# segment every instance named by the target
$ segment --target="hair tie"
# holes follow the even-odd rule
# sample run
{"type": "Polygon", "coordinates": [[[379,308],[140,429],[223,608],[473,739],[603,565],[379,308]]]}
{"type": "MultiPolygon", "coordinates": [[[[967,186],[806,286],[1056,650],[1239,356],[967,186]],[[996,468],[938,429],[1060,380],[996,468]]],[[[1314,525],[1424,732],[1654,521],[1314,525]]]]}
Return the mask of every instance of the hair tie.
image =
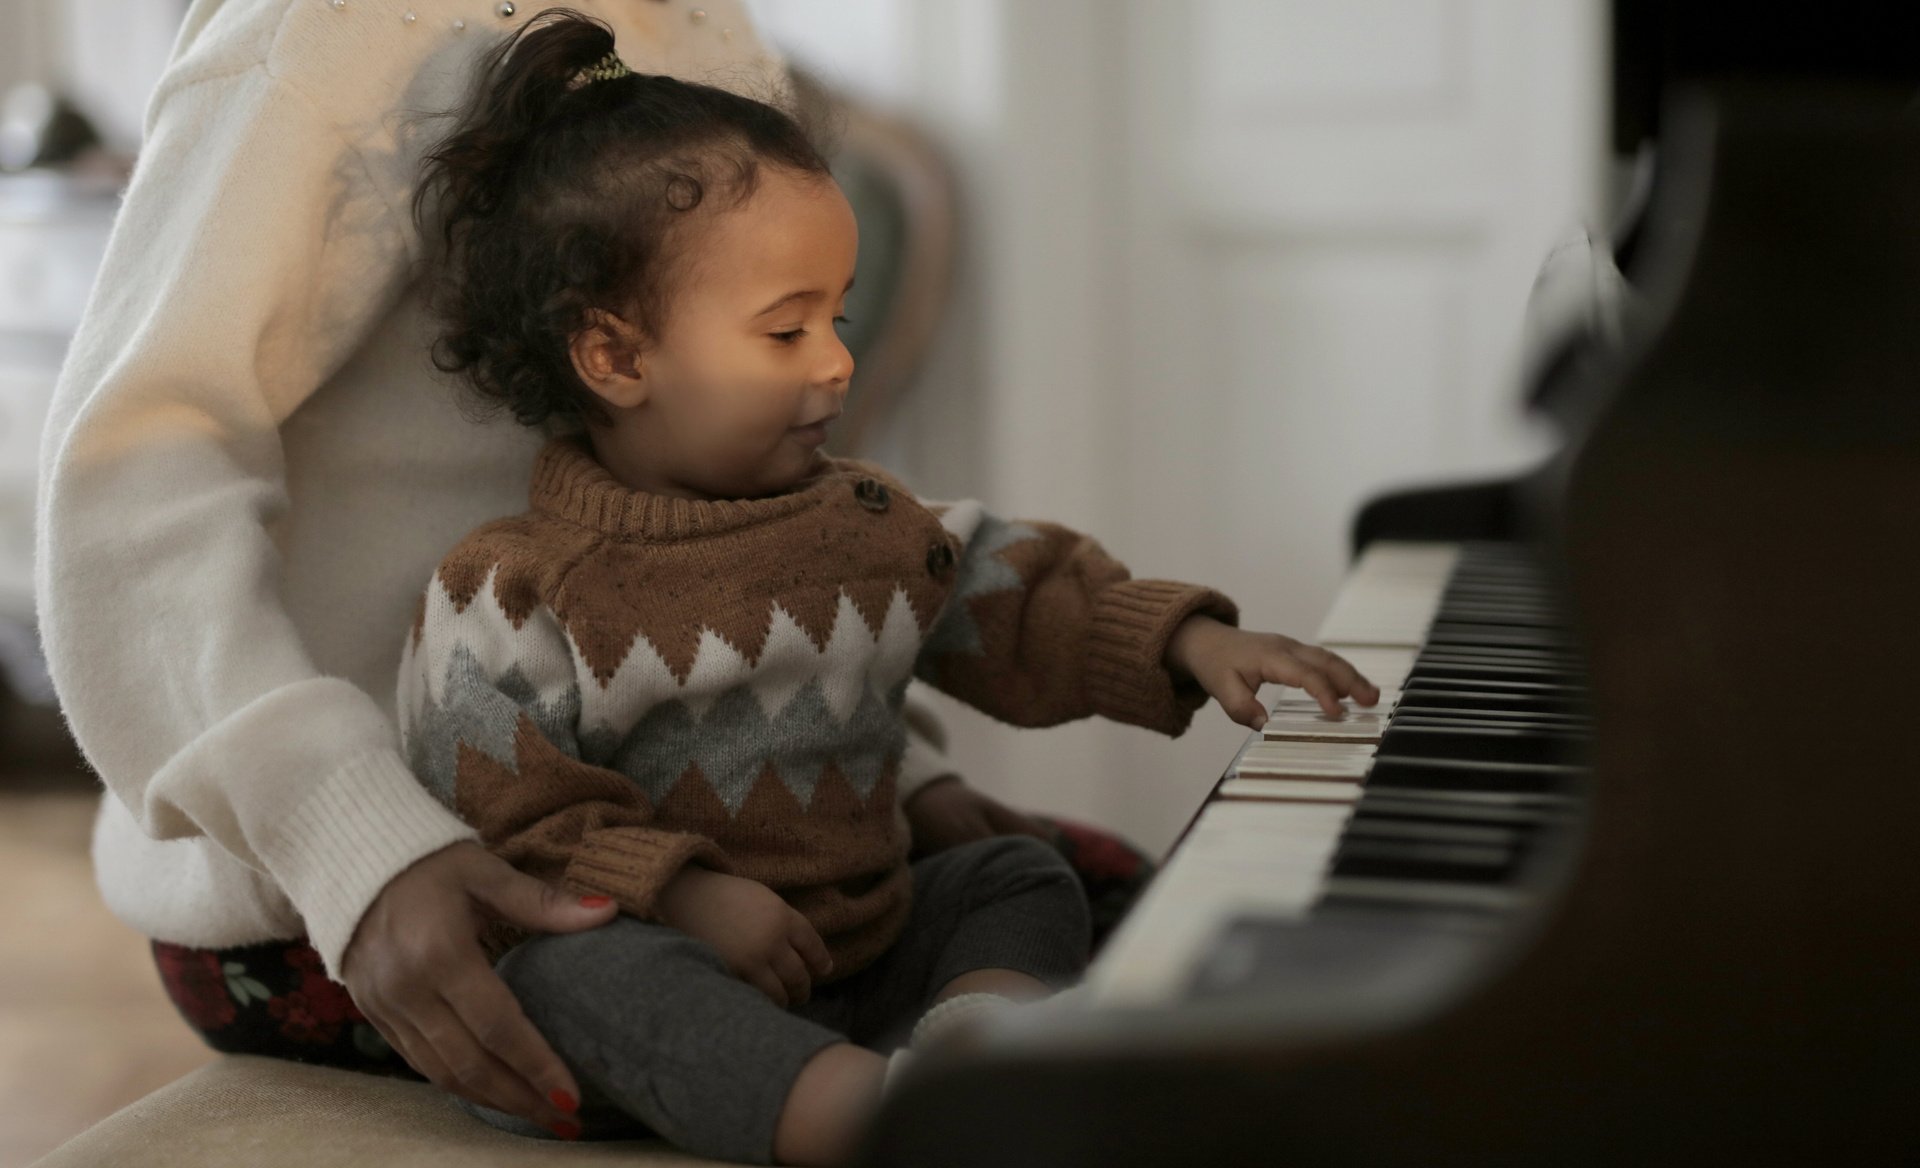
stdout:
{"type": "Polygon", "coordinates": [[[569,88],[576,89],[596,81],[612,80],[631,75],[632,71],[618,56],[616,51],[610,51],[607,55],[593,65],[582,70],[573,78],[569,88]]]}

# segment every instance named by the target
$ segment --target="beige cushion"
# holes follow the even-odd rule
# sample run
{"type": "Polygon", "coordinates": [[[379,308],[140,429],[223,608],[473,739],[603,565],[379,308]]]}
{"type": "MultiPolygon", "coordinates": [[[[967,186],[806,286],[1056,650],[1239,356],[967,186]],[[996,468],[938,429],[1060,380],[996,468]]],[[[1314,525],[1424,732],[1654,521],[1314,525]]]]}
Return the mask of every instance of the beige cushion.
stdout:
{"type": "Polygon", "coordinates": [[[692,1168],[719,1163],[683,1153],[658,1140],[561,1142],[523,1137],[497,1130],[460,1110],[451,1097],[428,1084],[252,1056],[224,1056],[122,1109],[39,1160],[33,1168],[134,1168],[191,1166],[195,1168],[464,1168],[539,1168],[614,1163],[647,1168],[692,1168]]]}

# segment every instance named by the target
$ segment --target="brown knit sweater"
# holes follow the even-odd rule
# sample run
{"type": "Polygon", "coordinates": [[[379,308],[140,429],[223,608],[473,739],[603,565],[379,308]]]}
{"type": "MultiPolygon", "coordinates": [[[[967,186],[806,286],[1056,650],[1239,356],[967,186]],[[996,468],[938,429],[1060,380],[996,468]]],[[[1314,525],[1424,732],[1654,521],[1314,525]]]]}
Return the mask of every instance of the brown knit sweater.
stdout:
{"type": "Polygon", "coordinates": [[[416,776],[516,867],[580,892],[611,895],[627,913],[650,919],[660,888],[689,861],[764,882],[808,917],[832,950],[836,979],[860,970],[894,941],[909,909],[908,835],[893,794],[905,733],[900,707],[914,675],[996,717],[1024,727],[1057,724],[1094,714],[1179,735],[1206,696],[1194,685],[1177,685],[1161,661],[1171,631],[1195,611],[1237,622],[1235,604],[1208,588],[1132,578],[1092,540],[1051,523],[1005,523],[973,503],[923,504],[876,466],[834,458],[790,493],[760,499],[704,502],[638,493],[616,482],[578,438],[553,441],[536,460],[529,512],[479,527],[446,556],[424,594],[400,670],[400,724],[416,776]]]}

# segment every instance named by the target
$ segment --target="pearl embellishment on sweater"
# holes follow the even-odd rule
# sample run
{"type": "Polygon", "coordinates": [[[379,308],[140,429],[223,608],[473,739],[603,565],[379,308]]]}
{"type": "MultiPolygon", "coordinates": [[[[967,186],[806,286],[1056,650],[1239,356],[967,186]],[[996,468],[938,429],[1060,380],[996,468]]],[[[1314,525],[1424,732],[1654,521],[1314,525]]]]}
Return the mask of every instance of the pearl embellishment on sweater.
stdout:
{"type": "Polygon", "coordinates": [[[517,9],[512,0],[504,0],[497,7],[498,14],[503,18],[509,18],[513,16],[517,9]]]}
{"type": "Polygon", "coordinates": [[[416,23],[417,17],[413,11],[409,10],[402,17],[403,23],[410,26],[416,23]]]}

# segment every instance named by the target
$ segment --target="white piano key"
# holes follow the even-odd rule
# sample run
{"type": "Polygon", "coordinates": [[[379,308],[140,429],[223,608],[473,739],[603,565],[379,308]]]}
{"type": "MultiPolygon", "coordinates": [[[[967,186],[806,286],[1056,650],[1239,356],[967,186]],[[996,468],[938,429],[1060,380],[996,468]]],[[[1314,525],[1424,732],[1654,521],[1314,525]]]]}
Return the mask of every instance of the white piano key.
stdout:
{"type": "Polygon", "coordinates": [[[1370,768],[1375,749],[1372,743],[1297,742],[1253,739],[1242,751],[1226,772],[1231,777],[1306,778],[1337,777],[1360,780],[1370,768]]]}
{"type": "MultiPolygon", "coordinates": [[[[1372,683],[1384,690],[1400,688],[1412,669],[1418,654],[1418,648],[1372,646],[1340,642],[1323,642],[1319,646],[1346,660],[1372,683]]],[[[1304,694],[1296,688],[1288,687],[1290,696],[1304,694]]]]}
{"type": "Polygon", "coordinates": [[[1221,929],[1238,915],[1299,916],[1318,898],[1329,858],[1347,816],[1346,807],[1221,802],[1208,805],[1140,902],[1116,932],[1087,976],[1088,993],[1095,1005],[1116,1006],[1146,1004],[1165,1000],[1183,987],[1221,929]]]}
{"type": "Polygon", "coordinates": [[[1354,710],[1337,719],[1328,718],[1314,706],[1311,711],[1285,707],[1274,710],[1260,731],[1264,741],[1319,741],[1377,743],[1383,732],[1389,715],[1384,712],[1354,710]]]}
{"type": "Polygon", "coordinates": [[[1215,795],[1220,798],[1258,799],[1350,804],[1358,800],[1362,792],[1362,786],[1354,782],[1259,778],[1229,778],[1221,783],[1215,795]]]}
{"type": "Polygon", "coordinates": [[[1395,646],[1416,649],[1422,644],[1459,551],[1455,544],[1380,543],[1370,546],[1351,573],[1315,637],[1319,643],[1337,642],[1373,646],[1395,646]]]}
{"type": "MultiPolygon", "coordinates": [[[[1276,689],[1276,696],[1269,708],[1270,712],[1278,710],[1289,710],[1310,713],[1322,712],[1318,700],[1305,691],[1293,687],[1283,686],[1276,689]]],[[[1403,691],[1396,687],[1381,687],[1377,701],[1371,706],[1362,706],[1353,698],[1342,699],[1339,704],[1342,709],[1348,712],[1386,713],[1399,704],[1403,691]]]]}

